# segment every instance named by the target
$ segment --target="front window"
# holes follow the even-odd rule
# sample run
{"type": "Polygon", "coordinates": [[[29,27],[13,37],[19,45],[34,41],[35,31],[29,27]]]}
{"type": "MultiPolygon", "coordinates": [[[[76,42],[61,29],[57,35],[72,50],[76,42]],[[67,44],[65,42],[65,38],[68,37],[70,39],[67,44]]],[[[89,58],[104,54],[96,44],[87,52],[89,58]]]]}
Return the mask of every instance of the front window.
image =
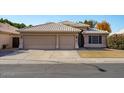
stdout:
{"type": "Polygon", "coordinates": [[[89,44],[101,44],[102,42],[102,36],[89,36],[89,44]]]}

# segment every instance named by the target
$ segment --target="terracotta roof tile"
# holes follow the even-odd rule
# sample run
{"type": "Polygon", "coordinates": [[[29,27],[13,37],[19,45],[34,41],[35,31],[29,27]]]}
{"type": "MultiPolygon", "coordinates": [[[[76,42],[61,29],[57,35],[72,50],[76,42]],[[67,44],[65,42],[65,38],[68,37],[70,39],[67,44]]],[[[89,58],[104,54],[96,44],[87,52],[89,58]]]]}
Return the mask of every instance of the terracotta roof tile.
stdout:
{"type": "Polygon", "coordinates": [[[61,23],[68,26],[77,27],[91,27],[89,25],[81,23],[77,23],[70,21],[62,21],[64,22],[59,22],[61,23]]]}
{"type": "Polygon", "coordinates": [[[19,34],[19,32],[15,31],[18,29],[6,23],[4,24],[5,23],[0,23],[0,32],[7,33],[15,34],[19,34]]]}
{"type": "Polygon", "coordinates": [[[100,30],[93,28],[89,28],[91,29],[81,32],[84,34],[109,34],[109,32],[101,30],[100,30]]]}
{"type": "Polygon", "coordinates": [[[55,23],[51,22],[49,23],[38,25],[31,27],[20,29],[17,31],[24,32],[79,32],[82,30],[78,29],[68,26],[64,25],[60,23],[55,23]]]}

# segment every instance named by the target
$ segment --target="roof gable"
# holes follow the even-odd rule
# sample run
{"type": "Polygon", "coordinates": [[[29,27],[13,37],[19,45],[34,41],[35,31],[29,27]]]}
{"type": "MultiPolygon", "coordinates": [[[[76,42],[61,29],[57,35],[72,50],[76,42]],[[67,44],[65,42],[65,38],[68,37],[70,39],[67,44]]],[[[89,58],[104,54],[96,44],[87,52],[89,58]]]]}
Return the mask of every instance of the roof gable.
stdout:
{"type": "Polygon", "coordinates": [[[70,21],[62,21],[64,22],[59,22],[61,23],[68,26],[77,27],[91,27],[89,25],[81,23],[77,23],[70,21]]]}
{"type": "Polygon", "coordinates": [[[7,33],[15,34],[19,34],[19,32],[15,31],[18,29],[6,23],[4,24],[5,23],[0,23],[0,32],[7,33]]]}
{"type": "Polygon", "coordinates": [[[20,29],[17,31],[24,32],[79,32],[82,30],[68,26],[64,25],[60,23],[57,23],[51,22],[49,23],[38,25],[31,27],[20,29]]]}
{"type": "Polygon", "coordinates": [[[103,30],[99,30],[94,28],[89,28],[91,29],[81,32],[84,34],[109,34],[109,32],[103,30]]]}

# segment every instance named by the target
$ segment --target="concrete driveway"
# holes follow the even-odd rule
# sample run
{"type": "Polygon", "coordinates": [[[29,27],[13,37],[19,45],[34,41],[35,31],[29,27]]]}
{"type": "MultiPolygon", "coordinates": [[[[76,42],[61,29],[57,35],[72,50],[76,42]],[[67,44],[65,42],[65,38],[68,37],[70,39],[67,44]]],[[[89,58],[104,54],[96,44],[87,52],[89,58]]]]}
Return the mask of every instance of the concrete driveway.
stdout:
{"type": "Polygon", "coordinates": [[[72,63],[76,64],[79,63],[124,63],[124,58],[80,58],[79,53],[78,55],[78,50],[8,50],[10,51],[6,50],[8,51],[0,51],[0,64],[55,64],[72,63]]]}
{"type": "Polygon", "coordinates": [[[1,61],[2,59],[11,60],[42,60],[57,59],[76,59],[80,58],[80,57],[77,51],[75,50],[18,50],[11,52],[5,55],[4,53],[4,55],[0,57],[1,61]]]}

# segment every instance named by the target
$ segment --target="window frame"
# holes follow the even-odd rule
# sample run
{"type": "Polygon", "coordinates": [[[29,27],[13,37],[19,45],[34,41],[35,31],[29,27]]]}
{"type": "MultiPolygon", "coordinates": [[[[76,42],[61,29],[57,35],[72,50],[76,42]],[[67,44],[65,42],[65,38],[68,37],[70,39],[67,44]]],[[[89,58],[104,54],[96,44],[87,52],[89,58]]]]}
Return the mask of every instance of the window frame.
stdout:
{"type": "Polygon", "coordinates": [[[89,44],[102,44],[102,35],[89,35],[88,40],[89,38],[89,44]],[[97,41],[93,41],[96,39],[97,41]],[[95,39],[93,39],[94,37],[95,39]],[[97,37],[98,38],[96,38],[96,37],[97,37]]]}

